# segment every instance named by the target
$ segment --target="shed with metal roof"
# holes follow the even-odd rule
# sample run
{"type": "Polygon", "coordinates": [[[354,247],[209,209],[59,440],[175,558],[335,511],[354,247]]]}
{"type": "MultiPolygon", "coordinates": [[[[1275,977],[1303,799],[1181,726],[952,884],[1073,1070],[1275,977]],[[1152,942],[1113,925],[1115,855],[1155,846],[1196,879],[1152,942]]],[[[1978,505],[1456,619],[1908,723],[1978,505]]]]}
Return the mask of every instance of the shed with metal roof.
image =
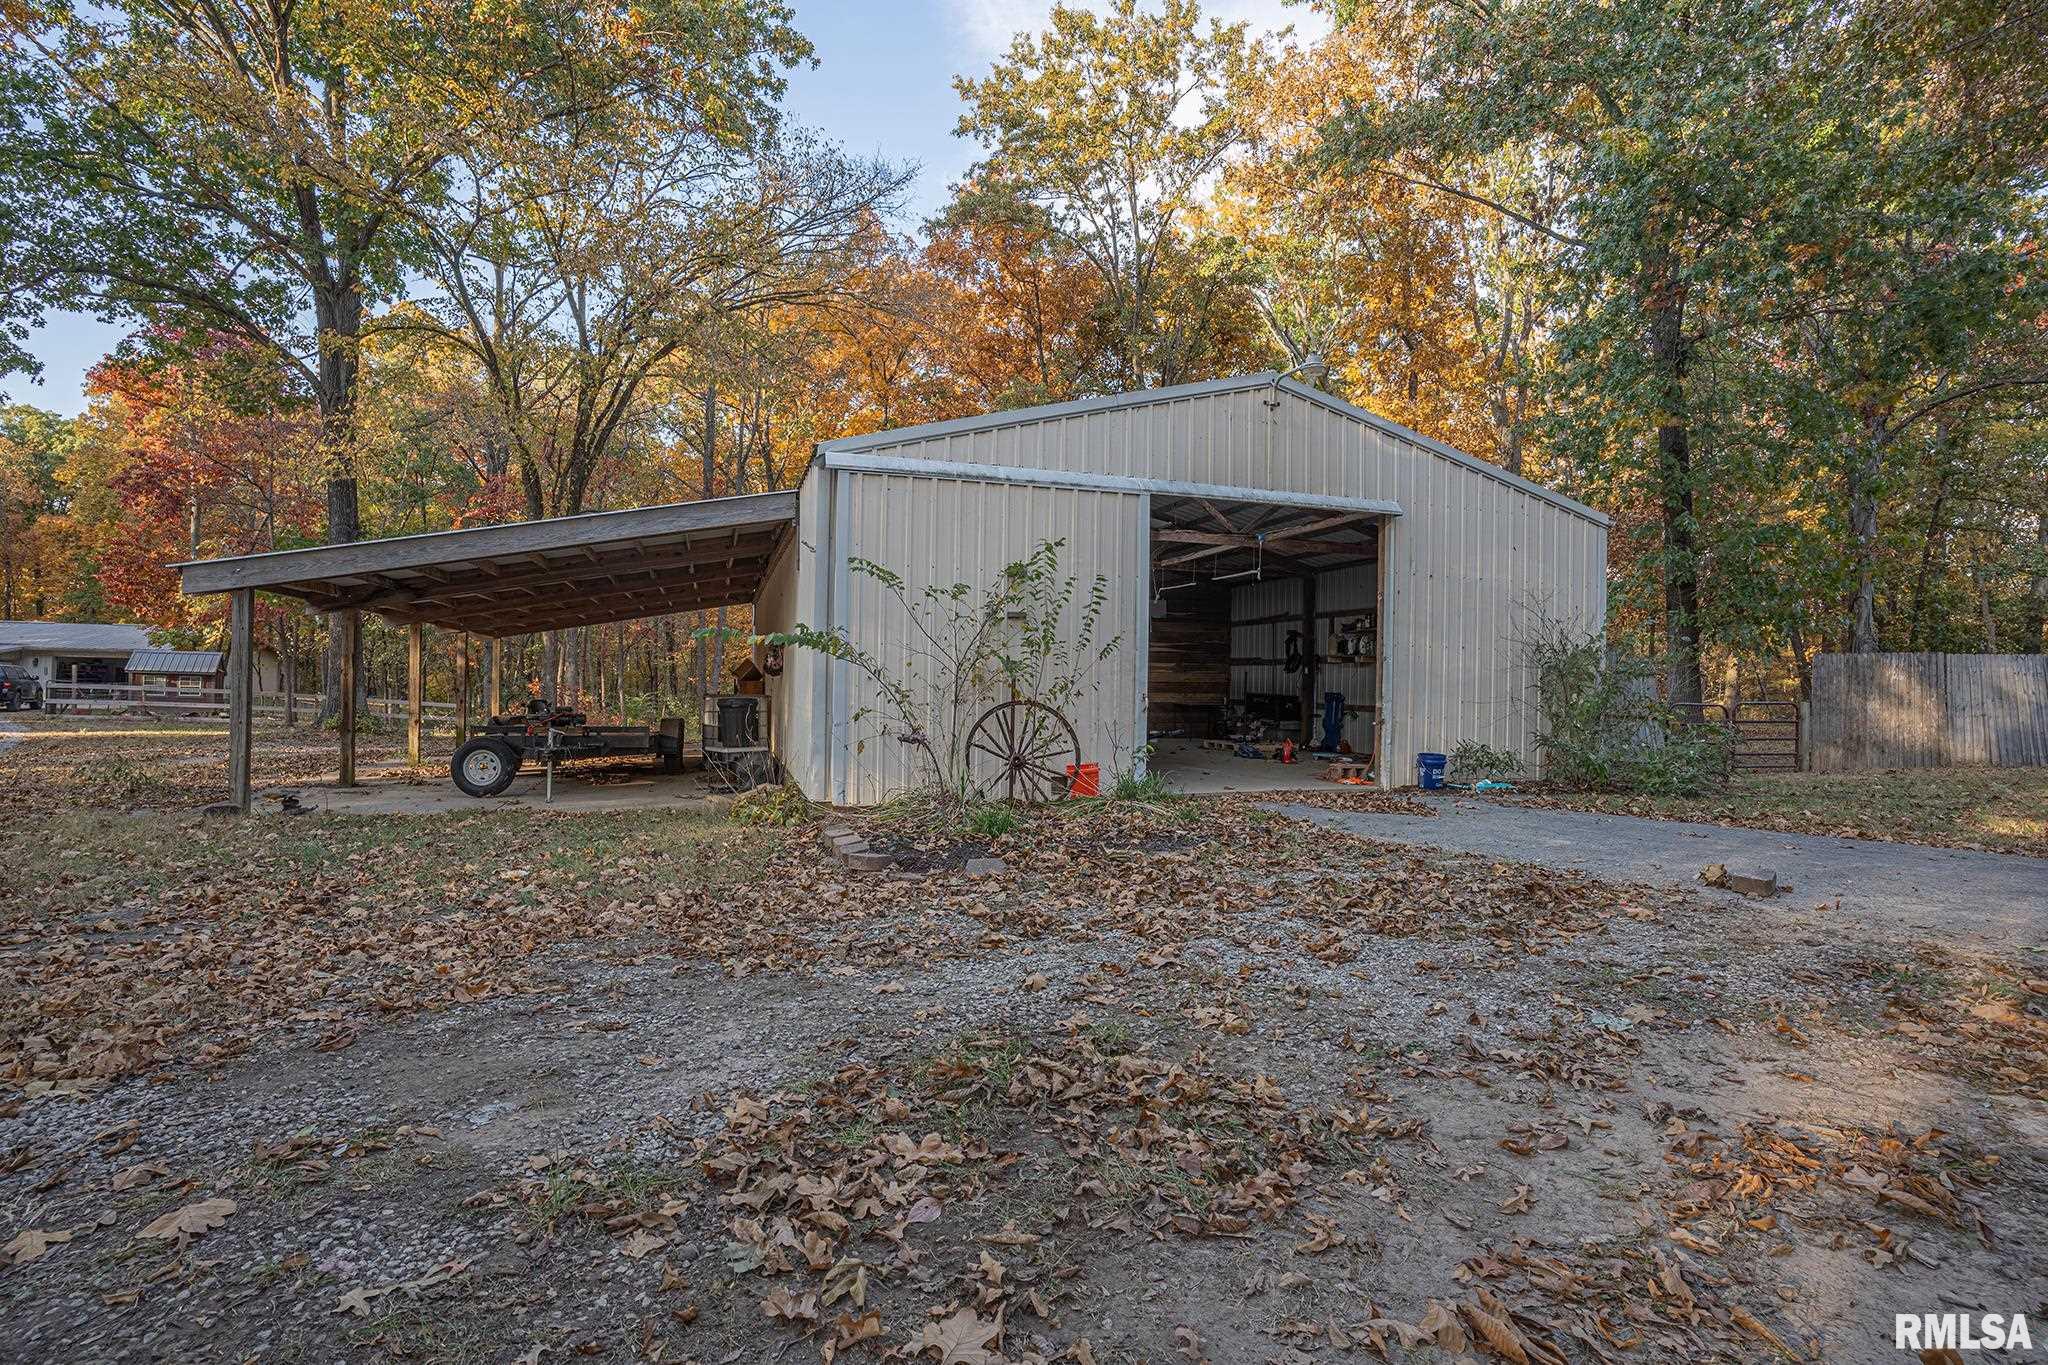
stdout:
{"type": "MultiPolygon", "coordinates": [[[[1064,786],[1068,761],[1112,778],[1162,769],[1193,747],[1249,735],[1339,753],[1381,787],[1412,781],[1415,754],[1476,740],[1536,762],[1528,678],[1514,641],[1533,613],[1595,631],[1605,619],[1608,518],[1580,502],[1281,375],[1270,372],[884,431],[821,443],[798,489],[181,565],[186,591],[232,593],[230,691],[258,590],[289,594],[350,623],[367,610],[412,627],[413,744],[417,746],[420,629],[427,624],[494,637],[732,605],[751,605],[756,632],[820,631],[771,671],[772,743],[787,775],[814,799],[855,806],[888,800],[928,780],[934,744],[961,760],[946,770],[1000,796],[1026,781],[1064,786]],[[1086,668],[1058,666],[1056,741],[1040,748],[1037,730],[979,745],[961,717],[1043,695],[1043,683],[991,662],[951,679],[934,628],[1046,546],[1076,591],[1055,603],[1053,647],[1072,652],[1093,623],[1086,668]]],[[[235,798],[247,808],[246,724],[236,731],[235,798]]],[[[987,628],[998,637],[1031,614],[1010,603],[987,628]]],[[[343,689],[343,776],[352,782],[352,732],[343,689]]]]}

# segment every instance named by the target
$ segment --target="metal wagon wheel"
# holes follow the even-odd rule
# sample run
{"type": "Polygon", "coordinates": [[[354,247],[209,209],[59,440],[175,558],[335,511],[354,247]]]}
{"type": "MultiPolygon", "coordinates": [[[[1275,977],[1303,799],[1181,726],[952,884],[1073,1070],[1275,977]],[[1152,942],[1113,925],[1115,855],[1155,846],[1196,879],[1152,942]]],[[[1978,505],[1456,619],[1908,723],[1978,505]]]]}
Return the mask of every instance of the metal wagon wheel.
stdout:
{"type": "Polygon", "coordinates": [[[1080,763],[1077,732],[1058,710],[1040,701],[1019,699],[994,705],[978,718],[967,736],[967,759],[970,782],[979,798],[1032,802],[1054,801],[1066,796],[1069,784],[1067,766],[1080,763]]]}

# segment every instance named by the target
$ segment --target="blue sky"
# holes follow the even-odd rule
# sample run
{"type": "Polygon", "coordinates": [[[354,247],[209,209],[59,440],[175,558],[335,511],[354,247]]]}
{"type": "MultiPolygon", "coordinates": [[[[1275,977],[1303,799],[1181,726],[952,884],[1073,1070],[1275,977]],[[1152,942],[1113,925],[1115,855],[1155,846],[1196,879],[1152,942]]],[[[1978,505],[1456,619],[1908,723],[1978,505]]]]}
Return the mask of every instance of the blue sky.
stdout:
{"type": "MultiPolygon", "coordinates": [[[[961,109],[950,82],[956,74],[979,74],[1006,49],[1012,33],[1044,26],[1048,0],[795,0],[798,26],[816,47],[819,66],[791,73],[787,106],[794,121],[818,130],[853,151],[922,167],[906,208],[904,227],[913,227],[943,204],[948,189],[976,159],[976,147],[952,134],[961,109]]],[[[71,415],[81,410],[84,372],[122,339],[126,329],[82,315],[52,313],[31,337],[30,348],[46,366],[40,384],[16,375],[0,381],[0,394],[71,415]]],[[[1227,20],[1248,19],[1257,31],[1292,25],[1300,37],[1314,37],[1327,30],[1326,19],[1283,0],[1207,0],[1204,11],[1227,20]]]]}

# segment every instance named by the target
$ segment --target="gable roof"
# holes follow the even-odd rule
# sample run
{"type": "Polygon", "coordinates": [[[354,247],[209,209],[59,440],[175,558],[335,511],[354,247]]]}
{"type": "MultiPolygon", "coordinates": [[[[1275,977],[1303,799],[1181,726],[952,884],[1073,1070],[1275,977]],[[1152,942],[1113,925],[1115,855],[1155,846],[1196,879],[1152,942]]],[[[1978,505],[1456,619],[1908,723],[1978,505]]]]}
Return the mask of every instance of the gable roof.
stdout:
{"type": "Polygon", "coordinates": [[[1353,404],[1271,371],[995,412],[821,442],[816,448],[820,454],[868,451],[934,438],[1276,386],[1293,396],[1413,444],[1475,472],[1541,498],[1605,527],[1612,519],[1588,505],[1353,404]]]}
{"type": "Polygon", "coordinates": [[[220,670],[223,654],[217,651],[195,651],[164,649],[143,649],[131,654],[125,666],[129,674],[147,673],[191,674],[210,675],[220,670]]]}
{"type": "Polygon", "coordinates": [[[148,628],[139,625],[0,620],[0,650],[42,652],[76,651],[107,654],[129,652],[148,647],[148,628]]]}

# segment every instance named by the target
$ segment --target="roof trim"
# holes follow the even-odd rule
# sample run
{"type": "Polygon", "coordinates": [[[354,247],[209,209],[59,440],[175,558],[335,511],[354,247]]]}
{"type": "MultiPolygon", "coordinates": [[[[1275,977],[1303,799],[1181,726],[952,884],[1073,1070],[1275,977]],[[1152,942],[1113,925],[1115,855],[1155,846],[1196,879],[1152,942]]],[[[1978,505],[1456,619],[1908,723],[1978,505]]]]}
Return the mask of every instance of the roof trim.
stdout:
{"type": "Polygon", "coordinates": [[[976,463],[843,451],[824,454],[825,468],[851,472],[1077,489],[1083,491],[1155,494],[1333,510],[1363,512],[1385,516],[1402,516],[1401,504],[1387,500],[1292,492],[1286,490],[1153,479],[1045,468],[985,465],[976,463]]]}
{"type": "Polygon", "coordinates": [[[411,535],[233,557],[177,562],[185,594],[198,595],[463,562],[761,523],[795,521],[798,494],[785,490],[411,535]]]}
{"type": "Polygon", "coordinates": [[[819,442],[818,451],[827,454],[861,451],[920,440],[1011,426],[1225,393],[1269,385],[1275,376],[1271,370],[1262,374],[1230,377],[999,411],[819,442]]]}
{"type": "Polygon", "coordinates": [[[1585,504],[1365,409],[1270,371],[976,415],[821,442],[817,453],[828,456],[867,451],[925,440],[975,432],[1276,386],[1292,395],[1406,441],[1472,471],[1549,502],[1604,527],[1612,526],[1611,518],[1585,504]]]}
{"type": "Polygon", "coordinates": [[[1300,398],[1415,444],[1477,473],[1538,497],[1606,528],[1612,525],[1612,518],[1586,504],[1368,410],[1290,379],[1282,379],[1279,387],[1300,398]]]}

